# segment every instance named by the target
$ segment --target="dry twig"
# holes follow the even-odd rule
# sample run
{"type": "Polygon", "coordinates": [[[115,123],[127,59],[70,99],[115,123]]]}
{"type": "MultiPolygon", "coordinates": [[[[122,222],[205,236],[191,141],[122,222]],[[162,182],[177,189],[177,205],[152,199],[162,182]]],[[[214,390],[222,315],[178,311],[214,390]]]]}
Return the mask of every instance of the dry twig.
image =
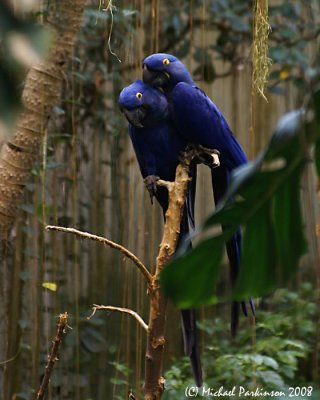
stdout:
{"type": "Polygon", "coordinates": [[[92,314],[87,318],[90,319],[93,317],[97,310],[106,310],[129,314],[130,315],[137,320],[137,321],[146,332],[148,331],[148,326],[144,321],[142,317],[136,312],[130,309],[126,308],[110,306],[98,305],[94,304],[92,310],[93,308],[93,310],[92,314]]]}
{"type": "Polygon", "coordinates": [[[37,400],[42,400],[47,390],[50,379],[53,369],[55,363],[58,359],[58,350],[64,333],[67,326],[67,320],[68,316],[67,312],[59,315],[59,321],[57,327],[57,332],[55,337],[53,341],[53,345],[50,353],[48,357],[48,362],[46,366],[45,373],[41,385],[37,394],[37,400]]]}
{"type": "Polygon", "coordinates": [[[47,230],[51,230],[74,234],[82,238],[97,241],[110,247],[120,251],[136,265],[147,281],[148,285],[150,285],[152,278],[152,276],[146,267],[138,257],[132,253],[127,249],[121,245],[103,237],[92,234],[78,230],[73,228],[69,228],[60,226],[55,226],[47,225],[45,229],[47,230]]]}

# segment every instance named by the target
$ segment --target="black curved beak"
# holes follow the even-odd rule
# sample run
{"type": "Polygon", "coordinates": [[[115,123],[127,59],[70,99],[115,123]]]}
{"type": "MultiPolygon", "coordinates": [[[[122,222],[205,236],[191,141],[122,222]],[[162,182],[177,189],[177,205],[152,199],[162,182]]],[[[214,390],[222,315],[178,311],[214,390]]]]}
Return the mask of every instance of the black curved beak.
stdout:
{"type": "Polygon", "coordinates": [[[130,110],[123,108],[122,109],[129,123],[133,125],[134,127],[139,128],[143,128],[144,126],[142,122],[146,115],[146,109],[139,107],[140,108],[135,108],[131,110],[130,110]]]}
{"type": "Polygon", "coordinates": [[[170,80],[170,74],[164,71],[161,72],[152,70],[150,70],[144,63],[143,68],[143,82],[151,86],[159,88],[165,88],[168,84],[170,80]]]}

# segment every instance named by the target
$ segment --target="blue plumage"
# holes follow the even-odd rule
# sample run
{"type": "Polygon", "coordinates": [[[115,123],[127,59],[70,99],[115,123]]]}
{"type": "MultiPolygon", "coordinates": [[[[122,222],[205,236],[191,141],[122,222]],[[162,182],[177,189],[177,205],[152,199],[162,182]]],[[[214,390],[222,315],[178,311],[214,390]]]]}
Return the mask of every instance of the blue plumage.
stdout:
{"type": "MultiPolygon", "coordinates": [[[[129,132],[139,165],[141,173],[147,184],[150,194],[155,196],[162,208],[164,215],[168,207],[168,193],[164,187],[157,187],[155,181],[159,178],[169,181],[174,181],[176,168],[179,163],[180,153],[185,149],[187,142],[177,131],[170,117],[167,99],[162,92],[149,86],[138,80],[121,91],[119,99],[119,103],[129,122],[129,132]]],[[[197,385],[202,386],[202,375],[196,328],[196,314],[194,309],[181,311],[185,351],[190,358],[193,374],[197,385]]],[[[184,237],[189,235],[189,225],[193,226],[194,216],[194,204],[196,180],[196,165],[192,164],[190,175],[192,179],[188,189],[188,195],[182,218],[178,248],[184,237]]]]}
{"type": "MultiPolygon", "coordinates": [[[[220,167],[211,171],[215,202],[218,203],[223,196],[228,186],[232,170],[246,163],[247,159],[242,149],[233,134],[224,117],[218,108],[207,96],[204,92],[195,85],[187,69],[181,61],[169,54],[158,53],[145,58],[143,65],[143,79],[146,84],[164,89],[169,105],[169,110],[175,126],[180,135],[187,141],[197,145],[201,145],[213,149],[217,149],[220,153],[220,167]]],[[[230,274],[232,285],[236,280],[240,264],[241,234],[240,229],[226,244],[227,252],[230,264],[230,274]]],[[[231,330],[233,337],[236,333],[238,324],[240,304],[233,301],[231,313],[231,330]]],[[[245,315],[247,314],[246,305],[242,301],[242,308],[245,315]]],[[[253,303],[250,298],[251,309],[254,314],[253,303]]]]}

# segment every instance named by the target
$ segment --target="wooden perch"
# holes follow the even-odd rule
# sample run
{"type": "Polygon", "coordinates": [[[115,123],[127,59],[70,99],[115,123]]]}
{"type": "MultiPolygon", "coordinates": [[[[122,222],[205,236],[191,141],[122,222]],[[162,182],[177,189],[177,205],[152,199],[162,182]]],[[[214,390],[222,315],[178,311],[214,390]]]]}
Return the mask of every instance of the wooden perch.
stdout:
{"type": "Polygon", "coordinates": [[[77,229],[58,226],[47,225],[45,228],[47,230],[51,230],[74,234],[82,238],[97,241],[110,247],[120,251],[136,265],[145,278],[149,286],[151,284],[152,276],[146,267],[138,257],[132,253],[127,249],[121,245],[103,237],[92,234],[78,230],[77,229]]]}
{"type": "MultiPolygon", "coordinates": [[[[218,151],[199,146],[189,146],[183,153],[179,164],[176,170],[175,182],[169,182],[160,180],[156,183],[161,186],[165,186],[168,190],[169,198],[169,205],[166,214],[166,221],[164,227],[164,231],[158,256],[156,262],[156,269],[153,276],[146,267],[137,257],[124,247],[105,238],[74,229],[57,226],[46,226],[46,230],[52,230],[75,234],[80,237],[100,242],[118,250],[134,262],[147,281],[150,300],[149,323],[147,325],[138,313],[130,309],[111,306],[98,305],[94,304],[92,313],[90,317],[91,319],[97,310],[106,310],[115,311],[128,314],[137,320],[137,321],[147,333],[147,346],[145,360],[145,382],[143,386],[144,400],[159,400],[164,390],[164,384],[165,380],[162,376],[163,362],[163,354],[165,343],[165,334],[166,310],[167,300],[160,287],[159,281],[161,272],[174,253],[176,248],[180,232],[180,226],[187,192],[188,184],[191,178],[189,176],[190,165],[192,161],[207,164],[212,168],[220,166],[218,151]]],[[[131,390],[128,398],[135,399],[134,395],[131,390]]]]}
{"type": "Polygon", "coordinates": [[[53,341],[53,345],[50,353],[48,357],[48,362],[46,366],[45,373],[41,385],[37,394],[37,400],[42,400],[47,390],[50,379],[53,369],[55,363],[58,359],[58,350],[62,340],[63,335],[67,326],[67,320],[68,316],[67,312],[59,315],[59,321],[57,327],[57,332],[55,337],[53,341]]]}
{"type": "Polygon", "coordinates": [[[190,180],[189,173],[190,165],[193,159],[201,159],[203,155],[208,155],[212,157],[210,164],[213,168],[220,165],[217,151],[198,146],[189,146],[182,155],[180,162],[176,170],[175,182],[157,181],[158,185],[167,187],[169,195],[169,205],[166,214],[166,219],[162,241],[156,263],[156,271],[152,278],[152,283],[150,293],[150,298],[149,329],[147,341],[147,349],[145,359],[145,381],[143,389],[144,395],[144,400],[159,400],[164,390],[164,384],[165,380],[162,376],[163,360],[163,354],[165,343],[165,335],[166,309],[167,301],[160,287],[159,282],[160,274],[163,269],[175,252],[180,232],[180,225],[187,192],[188,184],[190,180]]]}

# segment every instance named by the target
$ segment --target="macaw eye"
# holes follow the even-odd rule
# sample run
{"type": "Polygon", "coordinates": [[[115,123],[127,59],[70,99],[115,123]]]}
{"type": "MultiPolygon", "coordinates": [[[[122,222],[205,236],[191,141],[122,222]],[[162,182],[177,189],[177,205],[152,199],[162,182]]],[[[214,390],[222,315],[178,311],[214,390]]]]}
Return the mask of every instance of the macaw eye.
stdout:
{"type": "Polygon", "coordinates": [[[142,94],[141,92],[137,92],[136,95],[135,95],[138,100],[141,100],[143,95],[142,94]]]}
{"type": "Polygon", "coordinates": [[[170,60],[168,58],[164,58],[162,61],[164,65],[166,65],[170,64],[170,60]]]}

